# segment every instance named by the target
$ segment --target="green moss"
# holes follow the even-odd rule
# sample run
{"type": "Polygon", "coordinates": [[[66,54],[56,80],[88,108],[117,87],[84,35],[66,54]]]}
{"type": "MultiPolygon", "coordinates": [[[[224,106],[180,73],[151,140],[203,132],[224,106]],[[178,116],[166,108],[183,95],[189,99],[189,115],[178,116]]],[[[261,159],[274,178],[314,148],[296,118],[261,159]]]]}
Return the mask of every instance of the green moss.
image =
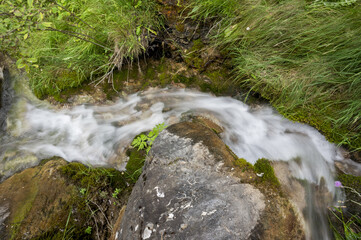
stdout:
{"type": "Polygon", "coordinates": [[[56,101],[60,103],[64,103],[67,102],[68,98],[81,92],[81,91],[85,91],[92,92],[92,89],[90,85],[88,84],[83,84],[83,85],[76,87],[67,88],[59,92],[54,94],[53,96],[56,101]]]}
{"type": "Polygon", "coordinates": [[[182,32],[180,33],[184,32],[185,25],[182,23],[178,23],[175,27],[177,31],[182,32]]]}
{"type": "Polygon", "coordinates": [[[162,72],[164,73],[160,73],[158,77],[159,79],[160,84],[163,88],[164,87],[171,82],[171,78],[172,78],[169,74],[162,72]]]}
{"type": "Polygon", "coordinates": [[[271,165],[269,160],[262,158],[263,159],[258,159],[256,163],[254,164],[254,168],[255,172],[259,174],[263,173],[263,176],[260,178],[262,182],[266,182],[276,187],[280,186],[280,184],[276,176],[275,175],[273,167],[271,165]]]}
{"type": "Polygon", "coordinates": [[[236,162],[238,159],[239,159],[237,155],[232,151],[228,145],[225,145],[227,149],[230,153],[236,162]]]}
{"type": "Polygon", "coordinates": [[[345,204],[347,208],[347,211],[345,217],[346,219],[353,218],[352,216],[358,216],[360,220],[361,214],[360,216],[361,210],[361,198],[359,195],[361,192],[361,176],[356,176],[345,174],[339,174],[337,178],[341,182],[344,187],[345,188],[343,188],[346,194],[346,200],[345,204]]]}
{"type": "Polygon", "coordinates": [[[192,76],[193,77],[187,77],[183,75],[179,74],[172,76],[172,80],[176,83],[182,83],[186,85],[188,87],[195,83],[196,83],[196,78],[192,76]]]}
{"type": "Polygon", "coordinates": [[[68,100],[67,99],[63,97],[60,93],[54,93],[56,94],[52,95],[54,99],[55,100],[60,103],[64,103],[68,100]]]}
{"type": "Polygon", "coordinates": [[[235,160],[234,164],[239,167],[240,167],[242,171],[252,171],[254,170],[254,166],[246,160],[242,158],[239,158],[235,160]]]}
{"type": "Polygon", "coordinates": [[[128,164],[127,162],[126,169],[128,175],[131,176],[133,182],[136,182],[140,175],[141,175],[142,169],[144,165],[146,154],[144,150],[139,151],[136,149],[132,149],[128,151],[127,154],[129,157],[128,164]]]}
{"type": "Polygon", "coordinates": [[[340,174],[338,177],[338,178],[344,186],[350,187],[355,189],[357,191],[361,193],[361,176],[355,176],[347,174],[340,174]]]}
{"type": "Polygon", "coordinates": [[[198,39],[193,41],[193,45],[192,46],[189,50],[187,54],[185,54],[184,59],[186,63],[187,64],[199,69],[203,68],[204,64],[204,62],[202,58],[201,57],[201,51],[204,46],[204,45],[201,39],[198,39]]]}
{"type": "Polygon", "coordinates": [[[148,81],[144,82],[144,83],[141,88],[141,90],[145,90],[147,87],[151,85],[152,84],[148,81]]]}
{"type": "Polygon", "coordinates": [[[72,224],[70,224],[67,228],[67,232],[64,234],[63,230],[55,229],[46,232],[41,235],[31,239],[34,240],[61,240],[65,239],[78,240],[88,240],[95,239],[90,235],[85,233],[85,231],[86,227],[83,227],[72,224]]]}
{"type": "MultiPolygon", "coordinates": [[[[89,200],[103,204],[104,199],[111,199],[112,203],[118,206],[122,206],[122,203],[129,195],[134,182],[124,173],[111,168],[96,168],[85,166],[80,163],[73,162],[61,167],[60,170],[78,189],[73,193],[71,202],[68,204],[70,212],[73,213],[70,217],[68,228],[67,238],[74,239],[94,239],[94,234],[90,235],[85,233],[86,227],[91,226],[95,229],[95,226],[91,217],[94,212],[91,212],[89,208],[89,200]],[[113,194],[117,191],[116,195],[113,194]]],[[[52,230],[39,237],[38,239],[57,239],[60,235],[62,240],[63,235],[59,234],[59,229],[52,230]]]]}
{"type": "Polygon", "coordinates": [[[154,80],[155,78],[155,71],[153,67],[147,67],[144,77],[145,80],[154,80]]]}
{"type": "Polygon", "coordinates": [[[61,172],[70,179],[77,185],[81,187],[86,188],[92,187],[98,189],[96,188],[101,188],[107,186],[113,188],[125,188],[127,185],[127,181],[123,174],[115,169],[109,168],[98,168],[88,167],[80,163],[73,162],[61,167],[61,172]]]}
{"type": "Polygon", "coordinates": [[[36,183],[30,185],[30,189],[27,189],[26,193],[27,193],[25,200],[21,206],[15,210],[15,212],[11,221],[13,223],[11,231],[11,240],[16,239],[18,231],[19,228],[23,220],[24,220],[28,213],[31,209],[38,192],[38,187],[36,183]]]}

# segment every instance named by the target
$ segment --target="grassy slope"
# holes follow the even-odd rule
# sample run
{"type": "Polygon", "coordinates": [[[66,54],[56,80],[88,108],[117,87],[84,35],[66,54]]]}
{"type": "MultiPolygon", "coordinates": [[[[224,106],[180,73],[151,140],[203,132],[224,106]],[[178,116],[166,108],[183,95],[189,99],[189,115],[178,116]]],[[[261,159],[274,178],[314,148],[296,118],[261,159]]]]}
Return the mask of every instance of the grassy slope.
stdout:
{"type": "Polygon", "coordinates": [[[334,142],[346,145],[352,149],[361,149],[361,50],[361,24],[359,20],[361,16],[361,4],[357,2],[350,6],[340,6],[336,1],[331,8],[321,4],[297,0],[273,1],[247,0],[192,0],[190,16],[195,19],[213,22],[212,36],[214,46],[218,47],[231,57],[234,65],[234,79],[240,84],[260,93],[272,103],[282,114],[291,119],[305,122],[314,126],[324,133],[328,139],[334,142]]]}
{"type": "MultiPolygon", "coordinates": [[[[41,28],[34,28],[27,37],[20,32],[11,38],[20,38],[17,56],[22,58],[26,64],[26,69],[29,73],[30,85],[35,94],[40,98],[48,94],[55,94],[66,88],[78,86],[93,75],[93,80],[99,77],[115,68],[120,68],[125,61],[132,61],[140,55],[147,48],[148,44],[162,25],[162,20],[157,14],[155,0],[96,0],[92,1],[80,0],[44,1],[33,1],[34,9],[30,14],[25,14],[24,18],[36,25],[35,21],[45,22],[41,28]]],[[[30,8],[25,0],[19,0],[12,5],[4,1],[0,1],[4,5],[0,8],[5,12],[10,9],[15,9],[19,12],[30,8]]],[[[11,20],[12,24],[4,23],[2,27],[21,29],[21,17],[13,16],[6,20],[11,20]]],[[[111,80],[111,74],[110,78],[104,80],[111,80]]],[[[27,26],[23,27],[26,31],[27,26]]]]}

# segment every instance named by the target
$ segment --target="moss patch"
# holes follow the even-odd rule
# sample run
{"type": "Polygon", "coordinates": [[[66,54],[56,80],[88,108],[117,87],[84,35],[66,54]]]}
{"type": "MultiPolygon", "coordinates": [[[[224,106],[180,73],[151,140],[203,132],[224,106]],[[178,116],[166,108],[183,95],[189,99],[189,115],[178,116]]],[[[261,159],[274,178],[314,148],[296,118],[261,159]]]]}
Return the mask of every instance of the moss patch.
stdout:
{"type": "Polygon", "coordinates": [[[53,158],[42,162],[39,166],[25,170],[11,177],[0,184],[0,205],[10,209],[10,215],[5,224],[6,235],[0,234],[0,238],[11,239],[85,239],[96,239],[97,233],[105,239],[109,238],[112,232],[111,226],[116,222],[120,210],[126,203],[134,183],[126,174],[110,168],[97,168],[85,166],[80,163],[68,163],[60,158],[53,158]],[[90,234],[85,231],[89,226],[93,229],[90,234]]]}
{"type": "Polygon", "coordinates": [[[194,67],[197,69],[199,69],[203,68],[204,64],[204,62],[201,56],[201,51],[204,47],[204,45],[201,39],[198,39],[193,41],[193,45],[192,46],[187,52],[184,56],[184,61],[185,61],[187,65],[194,67]]]}
{"type": "Polygon", "coordinates": [[[263,176],[260,178],[261,182],[265,182],[268,183],[273,186],[277,187],[281,186],[280,185],[279,181],[275,175],[273,167],[271,165],[269,160],[262,158],[263,159],[258,159],[254,166],[254,169],[256,173],[261,174],[263,173],[263,176]]]}
{"type": "Polygon", "coordinates": [[[254,166],[250,163],[246,161],[246,160],[242,158],[239,158],[235,160],[234,163],[236,166],[240,167],[242,171],[252,171],[254,170],[254,166]]]}
{"type": "Polygon", "coordinates": [[[128,150],[127,154],[129,157],[128,163],[127,163],[126,167],[126,171],[127,175],[131,178],[134,183],[135,183],[141,174],[142,173],[142,169],[144,165],[146,154],[144,150],[138,151],[138,150],[134,148],[130,150],[128,150]]]}
{"type": "Polygon", "coordinates": [[[361,194],[361,177],[359,176],[355,176],[347,174],[341,174],[338,176],[338,180],[341,181],[342,185],[346,187],[347,188],[344,188],[346,195],[346,206],[348,207],[348,211],[352,214],[356,214],[357,215],[361,218],[361,198],[358,194],[353,191],[354,190],[360,194],[361,194]]]}
{"type": "Polygon", "coordinates": [[[127,185],[127,181],[124,175],[120,172],[114,169],[110,168],[95,168],[86,166],[80,163],[73,162],[61,167],[61,171],[64,175],[70,179],[76,184],[81,187],[87,188],[91,187],[96,188],[108,187],[109,186],[114,189],[117,188],[125,188],[127,185]]]}

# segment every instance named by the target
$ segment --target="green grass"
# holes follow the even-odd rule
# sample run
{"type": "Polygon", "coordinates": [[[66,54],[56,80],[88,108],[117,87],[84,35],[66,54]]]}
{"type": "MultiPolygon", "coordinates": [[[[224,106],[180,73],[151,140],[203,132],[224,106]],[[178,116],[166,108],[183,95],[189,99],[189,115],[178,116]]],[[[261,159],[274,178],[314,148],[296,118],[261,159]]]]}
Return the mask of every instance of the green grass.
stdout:
{"type": "Polygon", "coordinates": [[[361,38],[361,6],[360,1],[347,6],[344,1],[333,1],[334,5],[319,1],[315,2],[295,0],[273,1],[229,0],[222,1],[214,0],[192,0],[190,7],[190,17],[197,20],[206,21],[212,24],[211,36],[213,46],[219,48],[232,59],[234,69],[233,76],[235,81],[244,87],[260,93],[272,103],[275,108],[288,118],[309,123],[323,132],[330,141],[346,145],[352,149],[361,149],[361,38]]]}
{"type": "MultiPolygon", "coordinates": [[[[121,68],[123,64],[131,63],[143,53],[162,26],[162,20],[157,12],[156,3],[152,0],[96,0],[92,1],[78,0],[66,0],[54,2],[34,1],[34,9],[23,16],[29,21],[42,21],[42,25],[31,25],[32,30],[23,40],[21,32],[12,38],[21,38],[18,55],[22,57],[18,65],[26,68],[29,74],[31,88],[39,98],[49,94],[53,95],[65,89],[78,86],[83,82],[91,78],[96,81],[100,80],[112,82],[113,70],[121,68]],[[39,20],[40,13],[43,20],[39,20]],[[38,16],[34,19],[29,16],[38,16]]],[[[12,7],[5,1],[0,1],[3,5],[0,10],[5,11],[12,8],[23,10],[30,8],[25,0],[20,0],[15,3],[20,6],[12,7]]],[[[11,24],[0,24],[2,28],[22,28],[24,34],[28,26],[21,26],[22,21],[15,22],[17,16],[7,17],[12,20],[11,24]]]]}

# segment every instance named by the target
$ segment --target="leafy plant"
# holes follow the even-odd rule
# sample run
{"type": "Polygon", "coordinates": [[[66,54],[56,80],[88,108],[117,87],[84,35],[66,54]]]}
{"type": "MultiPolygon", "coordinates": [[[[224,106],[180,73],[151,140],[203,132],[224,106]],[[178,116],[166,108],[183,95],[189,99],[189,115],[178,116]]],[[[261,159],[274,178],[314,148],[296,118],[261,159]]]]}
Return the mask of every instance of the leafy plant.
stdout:
{"type": "Polygon", "coordinates": [[[329,219],[331,228],[333,229],[334,235],[337,240],[352,240],[361,239],[361,220],[360,213],[357,209],[361,208],[361,194],[354,187],[353,189],[353,184],[356,184],[357,189],[360,189],[360,185],[356,183],[360,181],[359,177],[355,177],[350,175],[345,174],[340,176],[340,179],[343,183],[339,181],[335,181],[335,187],[344,189],[347,197],[346,206],[336,207],[329,210],[333,214],[330,216],[337,220],[332,222],[332,218],[329,219]],[[346,208],[353,208],[351,212],[346,208]],[[349,184],[349,186],[343,185],[345,184],[349,184]]]}
{"type": "Polygon", "coordinates": [[[117,197],[122,190],[118,188],[117,187],[113,193],[112,192],[112,197],[114,198],[118,198],[117,197]]]}
{"type": "Polygon", "coordinates": [[[86,193],[86,188],[82,188],[78,191],[83,195],[86,193]]]}
{"type": "Polygon", "coordinates": [[[149,43],[155,36],[162,26],[162,19],[158,16],[154,0],[135,1],[131,0],[97,0],[93,1],[73,0],[50,1],[44,0],[18,0],[14,1],[0,0],[0,37],[1,41],[0,50],[10,53],[18,59],[17,66],[25,69],[29,74],[31,88],[39,98],[49,94],[55,94],[67,88],[79,86],[83,82],[94,77],[94,82],[101,82],[105,80],[112,84],[113,71],[122,67],[125,62],[130,63],[146,50],[149,43]]]}
{"type": "Polygon", "coordinates": [[[336,240],[356,240],[361,238],[361,232],[360,228],[361,224],[361,219],[360,217],[356,215],[352,215],[351,218],[346,219],[344,215],[343,210],[340,208],[334,208],[334,211],[331,210],[332,213],[336,218],[342,225],[342,231],[340,232],[334,227],[336,226],[331,225],[332,229],[333,229],[336,240]]]}
{"type": "Polygon", "coordinates": [[[165,124],[163,123],[157,125],[147,134],[149,135],[141,134],[134,139],[132,143],[132,146],[138,148],[138,150],[140,150],[145,149],[147,154],[148,154],[154,141],[162,130],[166,128],[165,124]]]}
{"type": "Polygon", "coordinates": [[[84,232],[87,234],[91,234],[92,232],[92,227],[90,226],[88,226],[85,230],[84,232]]]}

